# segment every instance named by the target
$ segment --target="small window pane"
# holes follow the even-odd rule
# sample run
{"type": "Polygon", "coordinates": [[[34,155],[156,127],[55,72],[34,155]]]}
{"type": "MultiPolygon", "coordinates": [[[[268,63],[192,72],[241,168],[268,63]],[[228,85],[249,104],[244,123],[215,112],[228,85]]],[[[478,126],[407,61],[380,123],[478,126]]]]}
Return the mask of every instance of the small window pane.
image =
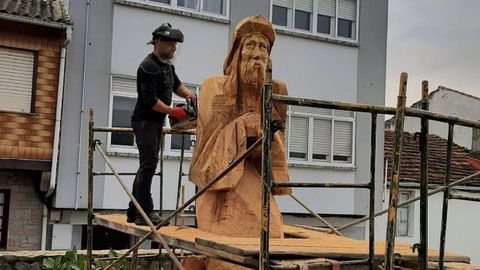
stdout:
{"type": "Polygon", "coordinates": [[[288,20],[288,8],[279,6],[273,5],[272,16],[272,23],[276,25],[287,26],[288,20]]]}
{"type": "Polygon", "coordinates": [[[203,11],[210,12],[223,15],[224,13],[224,4],[223,0],[204,0],[203,3],[203,11]]]}
{"type": "Polygon", "coordinates": [[[300,117],[292,116],[291,119],[289,135],[289,145],[290,143],[289,156],[290,158],[306,160],[307,156],[308,146],[309,118],[305,117],[300,117]]]}
{"type": "Polygon", "coordinates": [[[3,208],[4,210],[3,206],[0,206],[0,216],[3,216],[3,208]]]}
{"type": "Polygon", "coordinates": [[[188,8],[192,9],[196,9],[197,5],[197,1],[195,0],[177,0],[177,5],[179,6],[188,8]]]}
{"type": "Polygon", "coordinates": [[[4,202],[4,194],[2,193],[0,193],[0,204],[3,204],[4,202]]]}
{"type": "Polygon", "coordinates": [[[310,30],[311,13],[299,10],[295,10],[295,28],[298,29],[306,30],[310,30]]]}
{"type": "Polygon", "coordinates": [[[149,1],[162,3],[169,4],[170,4],[170,0],[151,0],[149,1]]]}
{"type": "MultiPolygon", "coordinates": [[[[112,127],[120,127],[127,128],[131,127],[131,116],[133,112],[135,105],[136,100],[133,98],[117,96],[113,96],[113,101],[112,127]]],[[[134,146],[134,137],[133,133],[112,133],[111,138],[111,144],[119,145],[134,146]]]]}
{"type": "MultiPolygon", "coordinates": [[[[409,206],[406,206],[399,208],[397,212],[397,227],[396,236],[406,237],[409,236],[409,222],[410,208],[409,206]]],[[[399,201],[397,202],[401,203],[409,199],[410,199],[410,193],[408,192],[400,192],[399,195],[399,201]]]]}
{"type": "Polygon", "coordinates": [[[349,38],[352,38],[352,28],[353,22],[349,20],[343,19],[338,19],[338,36],[349,38]]]}
{"type": "Polygon", "coordinates": [[[317,32],[320,33],[326,34],[330,34],[331,26],[331,17],[323,15],[318,15],[317,22],[317,32]]]}

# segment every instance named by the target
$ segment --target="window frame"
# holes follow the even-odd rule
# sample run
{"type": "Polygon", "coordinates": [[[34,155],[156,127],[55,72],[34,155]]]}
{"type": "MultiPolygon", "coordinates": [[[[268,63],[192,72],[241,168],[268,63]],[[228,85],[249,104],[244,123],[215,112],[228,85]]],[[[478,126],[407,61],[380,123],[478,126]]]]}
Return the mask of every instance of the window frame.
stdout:
{"type": "Polygon", "coordinates": [[[152,0],[127,0],[129,1],[154,6],[167,8],[172,10],[176,10],[184,12],[190,12],[196,14],[222,19],[229,19],[230,15],[230,0],[220,0],[223,1],[223,14],[216,13],[203,10],[203,4],[204,0],[197,0],[197,8],[193,9],[187,7],[179,6],[177,0],[170,0],[170,4],[163,3],[152,0]]]}
{"type": "Polygon", "coordinates": [[[311,13],[311,20],[310,31],[295,28],[295,5],[297,0],[292,0],[292,8],[287,10],[287,26],[273,24],[273,12],[274,0],[270,0],[269,14],[269,18],[272,23],[274,28],[283,30],[289,32],[299,33],[327,38],[332,38],[341,41],[354,42],[358,42],[359,34],[359,22],[360,8],[361,0],[353,0],[356,1],[356,19],[352,27],[352,32],[354,32],[354,37],[350,38],[343,37],[338,35],[338,23],[339,15],[338,4],[339,0],[335,0],[335,17],[330,17],[333,19],[333,23],[331,22],[330,28],[331,34],[319,33],[317,32],[318,8],[318,0],[313,0],[313,9],[311,13]]]}
{"type": "Polygon", "coordinates": [[[31,93],[30,104],[30,109],[28,112],[16,111],[0,109],[0,112],[4,112],[20,114],[36,114],[35,107],[36,96],[37,86],[36,88],[37,81],[38,59],[38,51],[36,50],[32,50],[20,48],[4,46],[0,46],[0,49],[12,50],[21,52],[32,53],[33,55],[32,79],[31,93]]]}
{"type": "Polygon", "coordinates": [[[3,212],[0,216],[0,218],[2,221],[0,230],[1,234],[0,239],[0,249],[5,249],[7,248],[8,240],[8,229],[9,217],[10,203],[10,199],[11,191],[8,189],[0,189],[0,194],[3,194],[4,198],[4,199],[3,203],[0,203],[0,206],[3,206],[3,212]]]}
{"type": "Polygon", "coordinates": [[[289,104],[287,111],[288,125],[285,132],[291,132],[291,116],[308,118],[307,151],[307,156],[306,160],[290,158],[290,141],[291,137],[290,133],[287,134],[286,146],[286,157],[288,164],[306,165],[327,166],[331,167],[354,168],[355,166],[355,151],[356,135],[355,137],[356,129],[356,112],[352,111],[353,115],[352,117],[341,116],[335,115],[335,110],[331,108],[331,115],[319,114],[303,112],[293,112],[289,104]],[[330,156],[330,161],[313,160],[313,146],[314,124],[315,119],[331,120],[331,125],[330,156]],[[352,122],[352,137],[351,162],[335,162],[333,158],[334,154],[335,128],[335,121],[352,122]]]}
{"type": "MultiPolygon", "coordinates": [[[[113,82],[114,78],[120,78],[134,80],[136,81],[136,77],[132,76],[123,75],[115,74],[111,74],[110,79],[109,113],[108,120],[108,126],[112,128],[113,116],[113,100],[114,96],[130,98],[137,99],[137,93],[130,93],[118,91],[113,91],[113,82]]],[[[138,150],[135,139],[134,140],[131,146],[112,144],[111,139],[111,132],[109,132],[107,138],[107,151],[109,152],[129,154],[138,154],[138,150]]],[[[163,150],[164,156],[177,156],[179,157],[181,153],[181,149],[171,149],[171,142],[172,134],[164,134],[163,138],[164,148],[163,150]]],[[[194,87],[197,95],[199,94],[200,85],[189,83],[181,83],[188,88],[190,87],[194,87]]],[[[180,97],[173,93],[171,107],[175,105],[175,101],[179,101],[184,102],[184,99],[180,97]]],[[[189,150],[185,150],[184,155],[186,157],[191,157],[193,153],[193,149],[189,150]]],[[[164,128],[171,128],[167,116],[164,123],[164,128]]],[[[193,140],[195,140],[195,136],[191,135],[193,140]]]]}
{"type": "MultiPolygon", "coordinates": [[[[396,237],[408,238],[413,237],[413,232],[414,228],[413,224],[414,220],[414,204],[410,204],[399,208],[398,210],[403,209],[407,209],[407,221],[406,219],[407,227],[407,233],[404,235],[400,235],[398,229],[399,231],[399,221],[400,223],[399,215],[399,211],[397,211],[396,227],[395,234],[396,237]]],[[[410,190],[399,190],[399,192],[398,196],[399,200],[398,203],[402,203],[406,200],[400,200],[402,194],[408,194],[408,196],[407,201],[415,196],[415,192],[410,190]]]]}

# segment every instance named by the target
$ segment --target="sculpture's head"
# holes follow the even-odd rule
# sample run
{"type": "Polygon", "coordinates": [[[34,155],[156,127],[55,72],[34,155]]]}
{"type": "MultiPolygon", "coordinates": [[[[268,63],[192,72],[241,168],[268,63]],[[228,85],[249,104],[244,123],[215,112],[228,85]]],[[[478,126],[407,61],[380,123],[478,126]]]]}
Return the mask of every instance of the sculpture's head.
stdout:
{"type": "Polygon", "coordinates": [[[227,85],[228,83],[228,94],[235,97],[239,83],[260,87],[264,84],[267,64],[270,52],[275,40],[275,33],[271,23],[262,16],[254,16],[245,18],[238,23],[232,38],[224,65],[224,75],[228,76],[227,85]]]}

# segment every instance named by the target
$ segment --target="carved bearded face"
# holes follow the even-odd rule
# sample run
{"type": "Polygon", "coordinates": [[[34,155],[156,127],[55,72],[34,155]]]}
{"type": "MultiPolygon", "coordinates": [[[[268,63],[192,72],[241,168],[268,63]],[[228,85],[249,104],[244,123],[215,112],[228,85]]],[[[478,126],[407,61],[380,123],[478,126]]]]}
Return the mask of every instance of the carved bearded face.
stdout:
{"type": "Polygon", "coordinates": [[[258,34],[253,34],[246,37],[245,38],[241,52],[240,72],[239,73],[240,77],[240,81],[244,84],[250,85],[254,87],[260,87],[264,85],[266,74],[266,70],[268,58],[268,54],[269,46],[268,40],[262,35],[258,34]]]}

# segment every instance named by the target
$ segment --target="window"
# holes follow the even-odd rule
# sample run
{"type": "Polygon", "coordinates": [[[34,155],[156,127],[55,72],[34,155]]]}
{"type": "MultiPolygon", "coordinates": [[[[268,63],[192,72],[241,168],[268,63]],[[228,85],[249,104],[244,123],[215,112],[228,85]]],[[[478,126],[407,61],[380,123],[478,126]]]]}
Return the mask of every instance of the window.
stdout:
{"type": "Polygon", "coordinates": [[[276,6],[274,4],[273,8],[273,12],[272,19],[273,24],[284,26],[287,26],[288,18],[288,10],[286,7],[276,6]]]}
{"type": "MultiPolygon", "coordinates": [[[[111,127],[131,127],[131,116],[135,106],[137,97],[136,86],[136,79],[132,77],[122,76],[114,75],[116,76],[112,76],[111,93],[111,127]]],[[[192,150],[192,141],[194,140],[194,136],[189,135],[173,134],[173,135],[164,135],[165,145],[164,152],[172,154],[179,153],[182,146],[182,136],[184,141],[184,149],[187,153],[192,150]]],[[[133,133],[110,133],[110,147],[115,149],[113,151],[128,152],[136,152],[136,146],[133,133]]],[[[183,98],[173,95],[172,106],[186,102],[183,98]]],[[[198,86],[193,85],[183,84],[193,93],[198,94],[198,86]]],[[[168,116],[165,120],[164,127],[170,127],[168,116]]]]}
{"type": "Polygon", "coordinates": [[[356,27],[358,7],[357,0],[272,0],[271,20],[274,25],[280,26],[286,28],[310,32],[316,34],[338,38],[356,39],[356,27]]]}
{"type": "MultiPolygon", "coordinates": [[[[397,217],[396,236],[401,237],[407,237],[411,236],[411,223],[410,221],[413,216],[411,212],[411,205],[406,205],[406,206],[398,208],[397,211],[397,217]]],[[[412,197],[412,193],[407,191],[400,191],[399,194],[399,198],[398,203],[400,203],[404,202],[408,200],[412,197]]]]}
{"type": "Polygon", "coordinates": [[[290,106],[288,112],[287,122],[285,135],[287,144],[287,157],[290,162],[295,163],[299,163],[314,164],[318,163],[325,164],[353,164],[353,152],[354,116],[353,112],[346,111],[294,106],[290,106]]]}
{"type": "Polygon", "coordinates": [[[223,17],[227,16],[226,12],[227,8],[227,0],[143,0],[151,3],[158,3],[162,4],[167,5],[173,8],[188,9],[195,12],[202,13],[206,13],[215,15],[219,15],[223,17]]]}
{"type": "Polygon", "coordinates": [[[331,17],[319,14],[317,18],[317,31],[318,33],[329,34],[331,33],[331,17]]]}
{"type": "Polygon", "coordinates": [[[0,189],[0,248],[6,248],[7,244],[8,226],[9,210],[10,194],[10,190],[4,190],[0,189]]]}
{"type": "MultiPolygon", "coordinates": [[[[131,128],[131,116],[135,106],[137,94],[136,89],[136,80],[133,78],[116,76],[112,78],[112,82],[111,91],[112,95],[111,106],[112,110],[111,117],[111,127],[131,128]]],[[[134,137],[133,133],[110,133],[110,144],[119,148],[133,149],[136,148],[134,137]]]]}
{"type": "Polygon", "coordinates": [[[0,47],[0,110],[5,111],[30,113],[33,112],[34,106],[33,100],[34,94],[35,69],[36,57],[36,52],[0,47]]]}

